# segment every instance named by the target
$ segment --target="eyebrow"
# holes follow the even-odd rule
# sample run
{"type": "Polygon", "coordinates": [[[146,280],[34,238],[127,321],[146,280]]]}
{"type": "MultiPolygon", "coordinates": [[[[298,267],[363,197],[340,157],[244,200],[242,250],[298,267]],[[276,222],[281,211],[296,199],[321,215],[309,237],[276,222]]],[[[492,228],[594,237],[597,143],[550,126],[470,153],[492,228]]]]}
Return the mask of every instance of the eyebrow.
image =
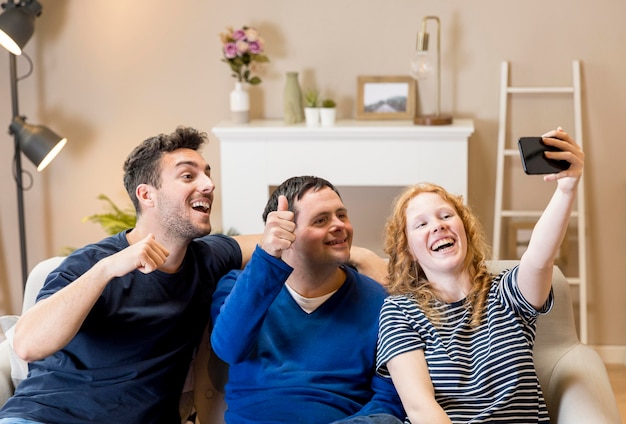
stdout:
{"type": "Polygon", "coordinates": [[[312,219],[314,220],[322,216],[335,215],[339,213],[348,213],[348,209],[345,207],[341,207],[343,208],[338,208],[334,210],[328,211],[323,211],[313,216],[312,219]]]}
{"type": "MultiPolygon", "coordinates": [[[[199,167],[198,163],[195,161],[180,161],[175,164],[175,167],[186,166],[188,165],[194,167],[199,167]]],[[[208,163],[205,168],[205,171],[210,171],[211,169],[210,165],[208,163]]]]}

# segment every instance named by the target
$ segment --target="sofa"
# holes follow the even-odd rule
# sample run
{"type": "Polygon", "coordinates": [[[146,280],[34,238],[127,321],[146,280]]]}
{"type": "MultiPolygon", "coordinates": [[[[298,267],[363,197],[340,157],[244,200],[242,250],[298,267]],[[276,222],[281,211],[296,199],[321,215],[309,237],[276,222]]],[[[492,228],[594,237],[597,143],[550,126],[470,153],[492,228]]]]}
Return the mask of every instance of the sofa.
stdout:
{"type": "MultiPolygon", "coordinates": [[[[618,408],[605,366],[600,357],[593,349],[579,341],[576,331],[569,285],[559,268],[555,266],[553,281],[555,303],[551,312],[540,317],[538,321],[535,351],[535,363],[552,422],[558,424],[588,423],[601,424],[621,424],[618,408]]],[[[226,408],[223,395],[227,377],[227,366],[211,352],[207,330],[192,364],[190,386],[194,390],[181,395],[181,409],[186,413],[195,408],[197,424],[224,424],[223,414],[226,408]]],[[[23,311],[31,306],[39,289],[48,273],[62,261],[63,257],[54,257],[43,261],[35,266],[29,275],[24,296],[23,311]]],[[[14,389],[11,377],[10,346],[6,340],[0,343],[0,406],[11,395],[14,389]]],[[[497,261],[490,264],[491,271],[495,273],[515,265],[518,261],[497,261]]]]}

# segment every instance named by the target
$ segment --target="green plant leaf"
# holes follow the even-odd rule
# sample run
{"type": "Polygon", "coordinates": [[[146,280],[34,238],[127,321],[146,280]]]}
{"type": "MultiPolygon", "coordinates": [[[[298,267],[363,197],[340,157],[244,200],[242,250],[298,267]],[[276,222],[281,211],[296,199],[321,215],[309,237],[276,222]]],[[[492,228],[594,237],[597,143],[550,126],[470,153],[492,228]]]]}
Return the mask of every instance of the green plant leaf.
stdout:
{"type": "Polygon", "coordinates": [[[260,54],[258,54],[254,56],[254,61],[261,63],[266,63],[270,61],[269,59],[266,55],[260,54]]]}
{"type": "Polygon", "coordinates": [[[317,107],[318,105],[319,95],[319,91],[315,89],[307,89],[305,93],[305,105],[308,107],[317,107]]]}
{"type": "Polygon", "coordinates": [[[109,211],[109,212],[91,215],[83,218],[82,222],[90,221],[100,225],[108,235],[113,235],[130,228],[134,227],[136,223],[136,214],[134,209],[129,207],[124,209],[119,208],[110,198],[103,194],[99,194],[98,199],[106,202],[105,209],[109,211]]]}
{"type": "Polygon", "coordinates": [[[325,108],[331,108],[336,107],[336,104],[334,100],[330,99],[326,99],[322,101],[322,107],[325,108]]]}

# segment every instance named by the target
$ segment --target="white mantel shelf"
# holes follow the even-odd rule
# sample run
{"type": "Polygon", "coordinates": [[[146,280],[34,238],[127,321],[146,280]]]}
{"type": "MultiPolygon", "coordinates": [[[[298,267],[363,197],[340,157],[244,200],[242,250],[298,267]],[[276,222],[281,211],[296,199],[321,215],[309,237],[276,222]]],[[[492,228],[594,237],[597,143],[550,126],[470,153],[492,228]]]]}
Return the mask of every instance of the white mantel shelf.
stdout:
{"type": "MultiPolygon", "coordinates": [[[[468,162],[468,140],[474,131],[473,120],[457,119],[449,126],[418,126],[409,121],[384,121],[338,120],[335,126],[310,128],[303,124],[287,125],[281,120],[254,120],[247,124],[220,123],[211,130],[220,141],[221,159],[221,191],[223,210],[223,229],[235,228],[239,233],[257,233],[263,230],[261,215],[269,195],[269,187],[276,186],[289,177],[300,175],[316,175],[327,179],[336,186],[379,187],[397,187],[425,181],[433,182],[467,198],[468,162]]],[[[371,199],[373,206],[377,199],[371,199]]]]}
{"type": "Polygon", "coordinates": [[[381,137],[397,140],[415,140],[417,134],[421,138],[434,137],[438,139],[456,139],[462,137],[467,139],[473,132],[473,121],[468,119],[453,120],[453,125],[439,126],[416,126],[410,121],[398,120],[377,121],[365,120],[339,120],[333,127],[306,127],[305,124],[287,125],[281,120],[253,120],[248,124],[234,124],[228,121],[219,123],[212,131],[221,139],[223,133],[230,140],[248,139],[251,135],[263,137],[270,137],[274,140],[281,140],[288,139],[292,141],[326,138],[353,139],[357,137],[361,139],[381,139],[381,137]]]}

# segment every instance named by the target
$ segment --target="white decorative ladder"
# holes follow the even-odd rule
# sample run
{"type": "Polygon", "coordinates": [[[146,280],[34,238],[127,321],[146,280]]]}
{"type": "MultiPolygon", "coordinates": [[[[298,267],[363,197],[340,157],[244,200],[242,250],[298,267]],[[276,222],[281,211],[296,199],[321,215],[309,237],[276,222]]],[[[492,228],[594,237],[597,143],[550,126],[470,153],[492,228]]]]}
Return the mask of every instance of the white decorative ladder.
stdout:
{"type": "MultiPolygon", "coordinates": [[[[575,131],[574,138],[582,148],[583,140],[581,102],[580,61],[574,60],[572,64],[572,86],[526,87],[514,87],[509,85],[509,65],[507,61],[501,63],[501,80],[497,164],[494,223],[493,232],[493,259],[499,259],[501,251],[502,231],[503,218],[531,218],[538,219],[542,211],[507,210],[503,208],[504,173],[506,164],[513,158],[520,158],[517,148],[507,148],[506,138],[507,110],[510,95],[521,93],[528,94],[548,94],[561,93],[571,95],[574,103],[574,119],[575,131]]],[[[572,214],[572,219],[577,219],[578,247],[578,278],[567,277],[570,284],[578,287],[579,297],[579,312],[580,338],[583,343],[587,343],[588,337],[587,288],[587,267],[584,180],[580,180],[578,189],[576,210],[572,214]]]]}

